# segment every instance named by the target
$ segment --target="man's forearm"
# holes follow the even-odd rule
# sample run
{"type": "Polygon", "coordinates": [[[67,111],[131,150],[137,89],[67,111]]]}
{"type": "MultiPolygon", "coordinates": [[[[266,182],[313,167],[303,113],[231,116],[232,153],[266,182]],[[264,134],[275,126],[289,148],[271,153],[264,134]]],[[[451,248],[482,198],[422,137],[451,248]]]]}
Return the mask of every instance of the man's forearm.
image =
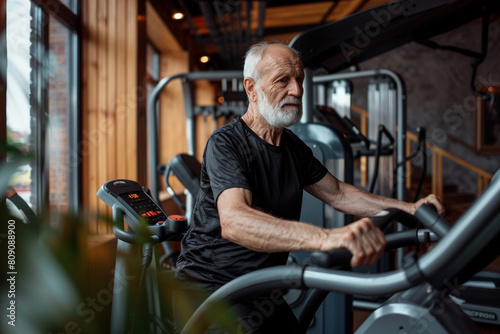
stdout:
{"type": "Polygon", "coordinates": [[[313,185],[306,187],[306,191],[341,212],[361,217],[370,217],[376,214],[382,210],[391,207],[397,208],[413,214],[414,208],[412,204],[390,198],[372,194],[366,191],[349,184],[341,182],[328,172],[323,179],[313,185]]]}
{"type": "Polygon", "coordinates": [[[221,218],[221,232],[223,237],[229,240],[252,250],[262,252],[283,252],[288,251],[307,250],[309,251],[320,250],[321,241],[326,238],[326,232],[322,229],[313,225],[296,221],[280,219],[249,207],[245,207],[235,211],[225,213],[221,218]]]}
{"type": "Polygon", "coordinates": [[[395,208],[403,210],[412,214],[414,213],[414,205],[410,203],[404,202],[399,200],[370,193],[364,190],[345,183],[339,183],[339,195],[334,197],[331,202],[330,205],[337,210],[342,212],[360,217],[370,217],[387,208],[395,208]]]}

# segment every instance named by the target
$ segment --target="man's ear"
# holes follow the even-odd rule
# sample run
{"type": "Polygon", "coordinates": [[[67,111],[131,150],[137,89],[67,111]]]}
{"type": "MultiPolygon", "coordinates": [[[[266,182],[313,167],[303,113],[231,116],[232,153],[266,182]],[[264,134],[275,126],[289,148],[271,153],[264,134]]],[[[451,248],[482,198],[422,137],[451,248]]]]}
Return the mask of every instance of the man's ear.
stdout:
{"type": "Polygon", "coordinates": [[[244,87],[246,91],[248,98],[250,102],[256,102],[257,100],[256,83],[254,79],[247,77],[246,77],[243,82],[244,87]]]}

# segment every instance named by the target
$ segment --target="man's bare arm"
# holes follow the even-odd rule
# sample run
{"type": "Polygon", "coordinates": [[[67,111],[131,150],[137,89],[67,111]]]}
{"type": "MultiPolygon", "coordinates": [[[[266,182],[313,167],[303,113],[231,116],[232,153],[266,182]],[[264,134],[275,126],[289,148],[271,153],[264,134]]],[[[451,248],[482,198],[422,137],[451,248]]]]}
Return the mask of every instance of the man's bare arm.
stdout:
{"type": "Polygon", "coordinates": [[[255,209],[251,207],[252,196],[249,190],[241,188],[230,188],[222,192],[218,197],[217,204],[220,220],[222,237],[250,249],[261,252],[281,252],[302,250],[311,251],[324,251],[341,248],[345,248],[353,252],[352,266],[358,266],[370,264],[376,262],[385,247],[385,238],[369,219],[363,219],[347,226],[334,229],[326,229],[302,222],[280,219],[255,209]]]}
{"type": "Polygon", "coordinates": [[[328,172],[323,179],[316,183],[305,188],[310,194],[329,204],[335,209],[342,212],[360,217],[370,217],[387,208],[395,208],[403,210],[413,215],[417,208],[424,203],[428,203],[433,204],[442,216],[445,210],[438,197],[432,194],[414,203],[410,203],[387,197],[375,195],[346,183],[341,182],[328,172]]]}

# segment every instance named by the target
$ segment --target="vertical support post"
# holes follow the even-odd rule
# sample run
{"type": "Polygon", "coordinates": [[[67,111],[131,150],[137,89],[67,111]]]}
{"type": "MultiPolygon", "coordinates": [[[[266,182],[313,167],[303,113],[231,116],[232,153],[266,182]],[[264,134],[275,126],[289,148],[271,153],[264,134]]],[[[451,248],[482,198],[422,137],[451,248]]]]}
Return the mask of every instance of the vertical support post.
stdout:
{"type": "Polygon", "coordinates": [[[317,97],[316,95],[316,100],[319,105],[328,105],[327,100],[327,92],[326,88],[324,84],[319,84],[315,86],[317,97]]]}
{"type": "Polygon", "coordinates": [[[442,198],[443,194],[443,187],[442,182],[439,181],[442,180],[443,162],[442,156],[437,152],[433,152],[432,167],[433,165],[432,178],[432,192],[438,196],[442,198]]]}
{"type": "Polygon", "coordinates": [[[148,103],[148,108],[147,127],[149,151],[149,157],[150,181],[149,188],[154,199],[159,203],[159,198],[158,175],[157,171],[158,161],[158,149],[160,114],[157,108],[157,101],[162,90],[170,81],[180,76],[179,75],[175,76],[163,78],[155,87],[151,93],[148,103]]]}
{"type": "Polygon", "coordinates": [[[308,123],[312,121],[313,107],[313,93],[312,70],[308,68],[304,68],[305,76],[303,86],[303,90],[304,90],[302,99],[303,107],[303,113],[300,123],[308,123]]]}
{"type": "Polygon", "coordinates": [[[329,97],[331,105],[337,112],[341,117],[346,116],[351,119],[351,110],[352,106],[351,99],[351,82],[347,80],[341,80],[335,80],[330,83],[329,91],[330,91],[329,97]]]}
{"type": "MultiPolygon", "coordinates": [[[[390,76],[394,81],[396,88],[396,125],[397,129],[396,140],[396,165],[397,165],[395,178],[394,182],[396,182],[396,198],[402,201],[406,201],[406,166],[403,162],[406,158],[406,148],[405,144],[406,140],[406,90],[403,82],[399,76],[392,72],[387,70],[382,70],[385,74],[390,76]]],[[[397,250],[398,267],[403,267],[404,250],[405,249],[401,248],[397,250]]],[[[404,230],[402,224],[397,224],[397,230],[399,231],[404,230]]]]}
{"type": "Polygon", "coordinates": [[[114,272],[113,299],[111,313],[110,334],[120,334],[129,332],[130,328],[129,318],[131,301],[131,287],[124,284],[124,279],[127,277],[132,277],[127,270],[128,268],[126,259],[124,254],[132,254],[136,251],[134,245],[128,243],[118,239],[117,242],[117,254],[114,272]]]}
{"type": "Polygon", "coordinates": [[[184,102],[186,118],[186,126],[187,140],[188,154],[195,155],[195,117],[193,96],[191,87],[191,83],[188,79],[184,78],[182,83],[184,102]]]}
{"type": "MultiPolygon", "coordinates": [[[[410,160],[406,162],[407,172],[410,171],[410,177],[407,177],[406,182],[406,188],[409,189],[411,188],[411,162],[410,160]]],[[[406,144],[406,150],[407,152],[411,152],[411,140],[407,135],[406,144]]]]}
{"type": "Polygon", "coordinates": [[[484,190],[485,184],[485,180],[483,175],[478,174],[477,181],[477,195],[475,196],[479,197],[484,190]]]}
{"type": "MultiPolygon", "coordinates": [[[[361,186],[367,186],[368,184],[368,160],[366,156],[361,156],[360,158],[361,186]]],[[[368,128],[368,118],[367,113],[360,113],[361,117],[360,122],[360,130],[363,135],[367,136],[368,128]]]]}

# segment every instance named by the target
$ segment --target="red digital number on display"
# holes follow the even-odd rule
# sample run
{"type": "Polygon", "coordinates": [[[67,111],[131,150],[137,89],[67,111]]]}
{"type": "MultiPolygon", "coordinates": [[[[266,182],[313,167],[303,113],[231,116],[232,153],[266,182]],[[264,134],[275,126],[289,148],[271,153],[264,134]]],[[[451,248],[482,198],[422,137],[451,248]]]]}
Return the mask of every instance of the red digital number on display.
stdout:
{"type": "Polygon", "coordinates": [[[132,193],[134,194],[129,194],[128,197],[132,199],[138,199],[139,197],[140,196],[136,193],[132,193]]]}
{"type": "Polygon", "coordinates": [[[157,210],[156,211],[150,210],[152,211],[148,211],[141,214],[141,216],[145,218],[149,218],[154,217],[161,214],[161,211],[157,210]]]}

